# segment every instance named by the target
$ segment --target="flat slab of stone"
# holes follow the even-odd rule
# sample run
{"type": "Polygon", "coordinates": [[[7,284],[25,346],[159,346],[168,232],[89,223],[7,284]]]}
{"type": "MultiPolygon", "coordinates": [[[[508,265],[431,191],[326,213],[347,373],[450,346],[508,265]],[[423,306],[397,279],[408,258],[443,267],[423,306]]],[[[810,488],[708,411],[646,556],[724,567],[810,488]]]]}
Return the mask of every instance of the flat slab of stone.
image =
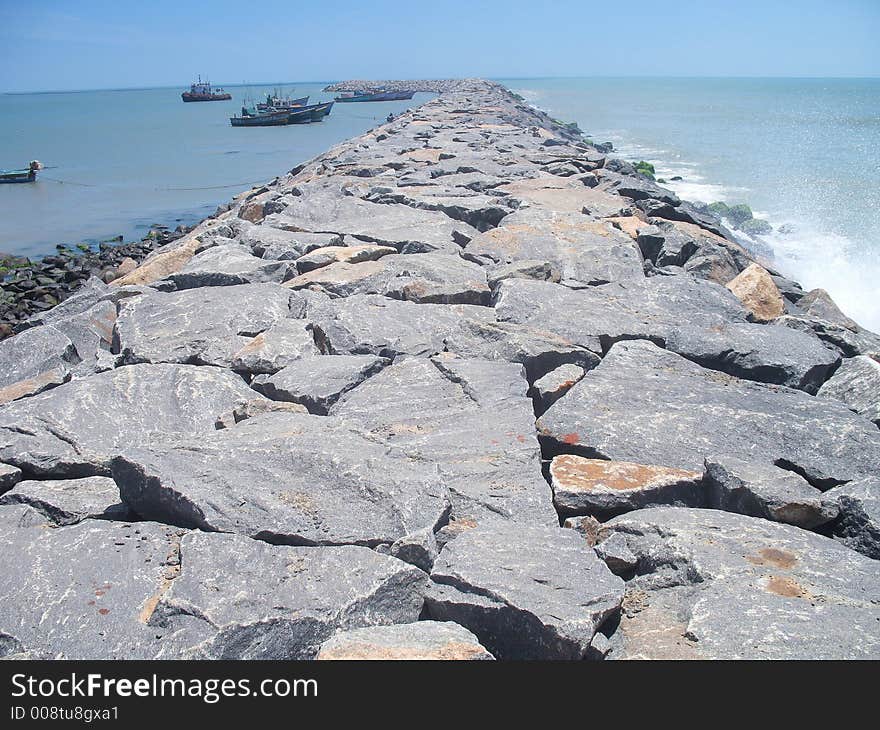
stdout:
{"type": "Polygon", "coordinates": [[[331,355],[300,360],[269,376],[258,376],[251,385],[254,389],[271,399],[298,403],[306,407],[310,413],[326,415],[331,407],[341,396],[381,370],[390,360],[370,355],[331,355]]]}
{"type": "Polygon", "coordinates": [[[692,659],[873,659],[880,657],[880,634],[877,627],[880,616],[880,576],[876,562],[828,538],[791,526],[717,510],[663,507],[639,510],[615,518],[605,525],[602,536],[621,535],[638,560],[637,577],[628,582],[620,625],[612,640],[614,648],[610,658],[692,659]]]}
{"type": "Polygon", "coordinates": [[[551,263],[559,272],[563,281],[569,280],[584,285],[592,285],[624,280],[644,278],[641,254],[632,239],[607,223],[579,213],[564,213],[528,207],[512,213],[504,219],[500,226],[482,234],[470,242],[464,249],[466,257],[485,263],[508,264],[523,260],[543,260],[551,263]]]}
{"type": "Polygon", "coordinates": [[[410,565],[359,547],[311,548],[273,546],[236,535],[194,533],[150,522],[133,523],[87,520],[73,526],[48,529],[26,518],[24,505],[0,506],[0,565],[5,576],[14,578],[0,597],[0,630],[5,638],[0,656],[28,653],[60,659],[147,659],[158,658],[287,659],[312,658],[323,641],[336,631],[377,624],[416,621],[422,606],[427,576],[410,565]]]}
{"type": "Polygon", "coordinates": [[[119,489],[111,478],[98,476],[77,479],[61,480],[21,481],[10,491],[0,497],[0,505],[23,504],[32,507],[43,514],[55,524],[64,525],[74,524],[88,518],[116,520],[129,520],[135,517],[128,507],[120,501],[119,489]]]}
{"type": "Polygon", "coordinates": [[[559,513],[564,517],[576,515],[592,515],[605,518],[642,507],[669,504],[684,506],[703,506],[705,498],[701,472],[627,462],[589,459],[575,455],[563,454],[553,458],[550,468],[551,483],[554,494],[554,503],[559,513]]]}
{"type": "Polygon", "coordinates": [[[42,325],[25,330],[0,342],[0,404],[37,393],[64,382],[70,378],[72,368],[79,360],[75,345],[61,330],[52,325],[42,325]]]}
{"type": "Polygon", "coordinates": [[[880,432],[873,424],[838,403],[779,386],[769,386],[742,380],[703,367],[645,341],[617,342],[603,360],[537,421],[542,435],[586,456],[700,470],[706,457],[718,454],[782,465],[801,474],[813,485],[824,489],[875,472],[880,459],[880,432]]]}
{"type": "Polygon", "coordinates": [[[151,622],[160,625],[166,623],[177,632],[165,642],[157,658],[216,659],[313,659],[322,643],[334,633],[367,626],[414,622],[421,612],[427,580],[423,572],[395,558],[383,556],[366,548],[351,546],[308,548],[270,545],[238,535],[221,535],[193,532],[183,536],[180,547],[182,569],[162,597],[151,622]]]}
{"type": "Polygon", "coordinates": [[[435,470],[401,454],[389,455],[386,447],[363,438],[348,422],[334,418],[272,411],[243,421],[232,427],[190,439],[184,437],[129,447],[113,461],[112,472],[124,501],[144,518],[203,530],[233,532],[276,543],[300,545],[359,544],[369,546],[392,542],[423,528],[437,529],[449,512],[449,497],[444,483],[435,470]]]}
{"type": "Polygon", "coordinates": [[[267,216],[265,223],[285,230],[343,234],[352,236],[364,242],[392,246],[402,253],[441,250],[453,251],[476,235],[477,231],[466,223],[454,220],[439,211],[419,210],[406,205],[371,203],[343,193],[334,184],[309,187],[303,195],[292,198],[290,203],[283,211],[267,216]]]}
{"type": "Polygon", "coordinates": [[[291,298],[299,296],[276,284],[254,284],[240,286],[204,287],[169,293],[158,293],[122,301],[116,327],[116,345],[126,363],[150,362],[188,363],[229,367],[238,352],[251,342],[252,338],[284,319],[296,314],[290,307],[291,298]]]}
{"type": "Polygon", "coordinates": [[[181,436],[213,430],[217,417],[257,395],[236,374],[222,369],[184,365],[143,365],[123,367],[71,382],[47,392],[0,407],[0,460],[23,469],[30,475],[65,478],[109,474],[109,462],[120,449],[143,442],[154,435],[181,436]]]}
{"type": "Polygon", "coordinates": [[[880,426],[880,362],[873,357],[865,356],[859,356],[843,360],[839,369],[821,387],[818,392],[819,396],[839,400],[854,410],[880,426]]]}
{"type": "Polygon", "coordinates": [[[172,290],[182,290],[200,287],[212,287],[275,282],[279,283],[296,274],[296,269],[287,261],[270,261],[254,256],[248,248],[237,243],[214,246],[194,256],[177,272],[171,274],[158,284],[160,288],[167,283],[172,290]]]}
{"type": "Polygon", "coordinates": [[[621,282],[575,290],[552,283],[510,278],[501,282],[496,291],[496,311],[499,320],[529,326],[558,334],[573,343],[601,354],[615,342],[624,339],[648,339],[663,344],[673,331],[685,328],[705,329],[746,320],[746,313],[734,296],[718,285],[686,276],[671,276],[621,282]]]}
{"type": "Polygon", "coordinates": [[[493,660],[494,658],[470,631],[453,622],[421,621],[415,623],[363,628],[338,633],[322,645],[316,659],[323,660],[493,660]]]}
{"type": "Polygon", "coordinates": [[[513,363],[450,358],[409,358],[395,362],[344,396],[332,409],[332,414],[359,428],[369,440],[437,470],[437,479],[450,489],[454,518],[476,521],[506,519],[534,524],[558,524],[550,490],[541,473],[540,450],[534,431],[534,417],[522,366],[513,363]]]}
{"type": "Polygon", "coordinates": [[[705,506],[790,524],[807,529],[812,529],[829,522],[837,517],[838,509],[833,503],[825,499],[823,493],[797,474],[780,468],[771,464],[750,462],[730,457],[707,457],[705,467],[706,490],[708,499],[705,506]]]}
{"type": "Polygon", "coordinates": [[[454,621],[468,628],[493,655],[500,659],[581,659],[586,655],[597,628],[619,608],[623,595],[623,581],[616,577],[574,531],[553,527],[499,524],[467,531],[445,546],[430,575],[433,582],[426,603],[430,618],[454,621]]]}

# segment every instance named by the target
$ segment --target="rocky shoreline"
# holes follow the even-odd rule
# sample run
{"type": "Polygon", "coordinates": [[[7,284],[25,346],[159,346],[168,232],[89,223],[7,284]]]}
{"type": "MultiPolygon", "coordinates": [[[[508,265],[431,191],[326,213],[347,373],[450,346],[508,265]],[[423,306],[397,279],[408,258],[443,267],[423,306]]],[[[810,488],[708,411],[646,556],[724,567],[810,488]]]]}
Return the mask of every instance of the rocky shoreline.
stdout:
{"type": "Polygon", "coordinates": [[[0,518],[8,588],[0,598],[0,656],[65,658],[382,659],[880,658],[880,338],[847,318],[821,289],[807,292],[737,240],[710,211],[695,207],[495,83],[471,80],[237,198],[189,232],[149,253],[139,266],[107,283],[95,278],[0,345],[0,518]]]}
{"type": "Polygon", "coordinates": [[[72,295],[90,278],[95,277],[107,283],[133,270],[149,253],[183,236],[189,230],[181,225],[173,232],[162,226],[154,226],[141,241],[124,243],[120,240],[102,242],[96,248],[83,244],[73,247],[62,245],[56,246],[56,253],[34,260],[24,256],[0,253],[0,340],[28,327],[27,320],[49,310],[72,295]]]}
{"type": "Polygon", "coordinates": [[[434,93],[438,94],[471,90],[480,87],[484,82],[479,79],[441,79],[437,80],[352,80],[338,82],[324,87],[323,92],[339,92],[383,89],[389,91],[410,91],[434,93]]]}

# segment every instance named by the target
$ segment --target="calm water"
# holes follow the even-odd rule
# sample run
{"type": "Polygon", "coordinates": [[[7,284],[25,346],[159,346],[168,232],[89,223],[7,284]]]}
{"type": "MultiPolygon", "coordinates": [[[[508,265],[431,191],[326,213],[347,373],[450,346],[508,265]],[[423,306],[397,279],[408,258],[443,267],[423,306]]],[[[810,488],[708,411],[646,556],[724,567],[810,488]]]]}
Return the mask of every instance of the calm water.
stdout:
{"type": "Polygon", "coordinates": [[[39,174],[36,184],[0,185],[0,250],[34,256],[52,252],[57,243],[93,242],[121,234],[128,240],[141,237],[152,223],[171,225],[197,222],[244,188],[274,177],[346,139],[360,134],[384,120],[389,112],[397,113],[432,97],[428,94],[418,94],[410,101],[367,104],[337,104],[322,123],[263,128],[232,128],[227,118],[238,112],[247,94],[259,99],[274,88],[300,96],[310,94],[310,103],[333,98],[320,90],[325,84],[300,84],[281,86],[225,87],[233,96],[232,102],[183,103],[179,95],[184,88],[171,88],[43,94],[0,95],[0,168],[23,167],[36,158],[49,168],[39,174]]]}
{"type": "Polygon", "coordinates": [[[564,120],[574,120],[598,141],[612,140],[621,158],[654,162],[659,177],[682,176],[684,181],[668,184],[686,200],[748,202],[757,216],[767,218],[779,231],[768,237],[780,268],[807,287],[824,287],[843,309],[867,328],[880,329],[880,79],[560,79],[556,80],[510,80],[505,83],[535,105],[564,120]]]}

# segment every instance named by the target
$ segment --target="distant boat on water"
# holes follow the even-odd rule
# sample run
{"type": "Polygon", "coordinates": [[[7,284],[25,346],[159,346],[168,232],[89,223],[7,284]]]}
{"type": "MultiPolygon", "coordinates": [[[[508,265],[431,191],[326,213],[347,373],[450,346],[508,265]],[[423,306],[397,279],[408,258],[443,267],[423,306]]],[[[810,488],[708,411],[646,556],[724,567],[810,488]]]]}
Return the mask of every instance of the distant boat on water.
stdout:
{"type": "Polygon", "coordinates": [[[34,182],[36,179],[36,172],[42,168],[42,164],[39,161],[35,160],[30,162],[28,168],[8,170],[0,170],[0,183],[21,183],[34,182]]]}
{"type": "Polygon", "coordinates": [[[319,121],[329,114],[334,102],[328,102],[308,106],[287,108],[264,111],[242,107],[241,116],[230,117],[231,126],[242,127],[283,126],[293,124],[307,124],[315,121],[319,121]]]}
{"type": "Polygon", "coordinates": [[[224,101],[232,98],[230,94],[225,92],[222,88],[216,87],[212,87],[209,82],[202,82],[199,75],[197,83],[191,84],[190,91],[181,93],[183,102],[224,101]]]}
{"type": "Polygon", "coordinates": [[[355,91],[335,97],[335,101],[346,103],[353,102],[379,102],[388,101],[407,100],[412,98],[415,92],[410,90],[392,91],[379,90],[374,92],[360,91],[355,91]]]}

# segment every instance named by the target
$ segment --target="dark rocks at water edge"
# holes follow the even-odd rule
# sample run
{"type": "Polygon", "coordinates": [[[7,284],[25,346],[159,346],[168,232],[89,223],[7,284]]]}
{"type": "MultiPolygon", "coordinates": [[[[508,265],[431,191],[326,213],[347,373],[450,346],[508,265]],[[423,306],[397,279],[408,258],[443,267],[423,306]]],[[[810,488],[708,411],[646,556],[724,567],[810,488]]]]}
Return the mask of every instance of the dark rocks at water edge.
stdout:
{"type": "Polygon", "coordinates": [[[117,241],[101,243],[96,250],[84,244],[76,247],[59,245],[55,254],[34,260],[25,257],[0,252],[0,340],[29,326],[28,319],[48,310],[67,298],[92,276],[107,282],[128,273],[153,251],[183,236],[187,229],[180,227],[173,232],[156,226],[140,241],[129,243],[117,241]]]}
{"type": "Polygon", "coordinates": [[[408,659],[880,658],[880,431],[877,424],[879,338],[845,316],[822,289],[806,292],[736,240],[717,220],[494,83],[466,81],[413,86],[441,96],[236,198],[193,229],[106,276],[97,270],[58,304],[15,313],[16,334],[0,342],[0,565],[6,580],[0,599],[0,656],[73,658],[408,659]]]}

